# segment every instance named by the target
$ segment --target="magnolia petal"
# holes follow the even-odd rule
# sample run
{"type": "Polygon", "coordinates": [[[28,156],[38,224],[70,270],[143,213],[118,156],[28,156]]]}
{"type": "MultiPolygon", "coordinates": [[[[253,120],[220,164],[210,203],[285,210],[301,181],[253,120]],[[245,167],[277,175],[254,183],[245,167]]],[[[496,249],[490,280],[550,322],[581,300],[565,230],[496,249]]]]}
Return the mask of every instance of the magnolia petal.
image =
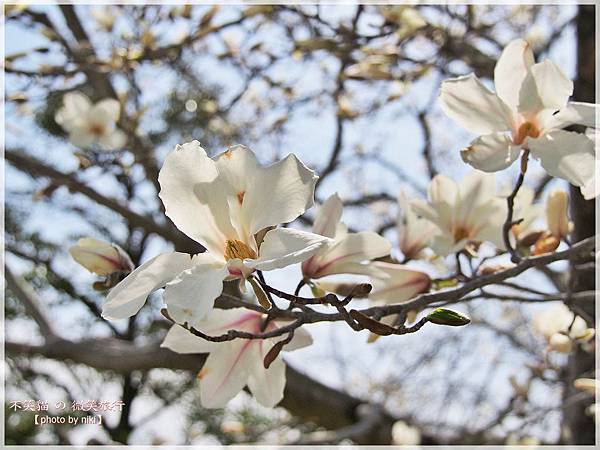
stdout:
{"type": "Polygon", "coordinates": [[[200,379],[200,394],[202,406],[206,408],[222,408],[245,387],[248,379],[248,372],[247,367],[254,362],[250,350],[253,346],[251,340],[240,339],[224,343],[220,343],[217,348],[210,353],[199,375],[200,379]]]}
{"type": "Polygon", "coordinates": [[[211,352],[217,348],[219,344],[215,342],[211,342],[194,335],[191,332],[179,325],[173,325],[170,329],[160,346],[181,354],[191,354],[211,352]]]}
{"type": "Polygon", "coordinates": [[[96,136],[89,132],[87,128],[83,127],[75,127],[70,131],[69,135],[69,139],[72,144],[77,147],[85,149],[94,143],[96,139],[96,136]]]}
{"type": "Polygon", "coordinates": [[[72,92],[64,95],[63,100],[63,107],[59,109],[54,120],[66,130],[71,130],[74,126],[78,126],[86,115],[88,111],[92,106],[91,102],[87,96],[79,92],[72,92]]]}
{"type": "Polygon", "coordinates": [[[573,109],[577,113],[577,117],[574,121],[574,123],[588,127],[596,128],[596,118],[598,110],[598,105],[596,104],[580,102],[573,102],[569,102],[568,107],[573,109]]]}
{"type": "Polygon", "coordinates": [[[229,274],[227,266],[214,260],[208,252],[194,258],[194,266],[181,272],[174,280],[167,283],[163,297],[170,315],[176,322],[182,324],[186,323],[197,328],[202,319],[211,311],[214,305],[214,300],[222,293],[224,280],[229,274]]]}
{"type": "Polygon", "coordinates": [[[369,231],[365,231],[357,233],[350,233],[343,239],[332,245],[319,260],[319,268],[313,277],[316,278],[328,275],[346,273],[344,266],[347,263],[357,263],[388,255],[391,251],[391,244],[387,240],[376,233],[369,231]]]}
{"type": "Polygon", "coordinates": [[[159,181],[161,188],[159,195],[165,207],[165,213],[182,232],[203,245],[216,256],[223,255],[225,250],[225,244],[228,239],[237,239],[237,234],[230,221],[225,187],[223,183],[219,181],[217,168],[213,160],[209,158],[197,140],[182,145],[178,145],[166,158],[159,175],[159,181]]]}
{"type": "Polygon", "coordinates": [[[487,89],[473,73],[469,75],[447,80],[442,83],[440,94],[440,105],[445,114],[462,126],[473,133],[482,135],[511,130],[511,111],[498,96],[487,89]]]}
{"type": "Polygon", "coordinates": [[[528,139],[528,144],[532,154],[539,159],[545,170],[552,176],[564,179],[576,186],[585,186],[594,179],[595,165],[596,164],[592,140],[582,134],[560,130],[556,130],[536,139],[528,139]]]}
{"type": "Polygon", "coordinates": [[[253,235],[264,228],[290,222],[294,220],[312,206],[314,201],[314,188],[318,178],[313,171],[308,169],[295,155],[291,154],[282,160],[270,166],[257,171],[248,183],[251,187],[245,194],[241,211],[243,223],[247,225],[249,235],[253,235]]]}
{"type": "Polygon", "coordinates": [[[89,116],[94,118],[103,123],[115,123],[119,120],[120,112],[120,105],[119,101],[115,99],[108,98],[102,100],[97,103],[91,108],[89,112],[89,116]]]}
{"type": "Polygon", "coordinates": [[[272,362],[268,369],[264,368],[263,361],[268,351],[273,347],[269,341],[259,340],[252,345],[251,352],[252,356],[247,367],[248,373],[247,385],[256,400],[262,405],[266,407],[273,407],[282,400],[286,381],[285,369],[285,365],[280,355],[272,362]]]}
{"type": "Polygon", "coordinates": [[[510,166],[518,157],[521,150],[520,146],[513,145],[511,138],[502,132],[482,136],[474,140],[471,145],[461,151],[461,156],[464,162],[469,164],[475,168],[487,172],[494,172],[502,170],[510,166]]]}
{"type": "Polygon", "coordinates": [[[489,210],[488,206],[490,202],[494,197],[496,192],[496,178],[494,174],[483,173],[478,171],[471,171],[466,175],[458,186],[460,201],[455,212],[461,223],[467,225],[475,226],[480,222],[486,223],[490,218],[486,216],[489,210]]]}
{"type": "MultiPolygon", "coordinates": [[[[311,334],[302,327],[295,330],[294,335],[292,339],[289,343],[284,346],[283,351],[292,351],[300,349],[312,345],[313,341],[311,334]]],[[[282,340],[286,338],[283,336],[282,340]]]]}
{"type": "Polygon", "coordinates": [[[423,292],[428,291],[430,284],[430,277],[425,273],[410,269],[403,265],[376,261],[370,264],[376,269],[385,275],[372,277],[373,291],[369,295],[369,299],[379,301],[384,301],[390,303],[399,303],[410,299],[423,292]]]}
{"type": "Polygon", "coordinates": [[[554,236],[560,239],[562,239],[568,236],[570,227],[570,223],[568,215],[569,203],[569,197],[566,191],[558,190],[553,190],[549,195],[546,202],[546,221],[549,232],[554,236]]]}
{"type": "Polygon", "coordinates": [[[115,150],[124,147],[127,141],[127,136],[121,129],[115,129],[106,133],[101,137],[99,141],[101,146],[108,150],[115,150]]]}
{"type": "Polygon", "coordinates": [[[532,50],[530,44],[526,41],[522,39],[517,39],[510,42],[504,49],[494,69],[494,82],[497,95],[511,108],[516,109],[519,102],[519,88],[527,75],[529,69],[535,62],[532,50]]]}
{"type": "Polygon", "coordinates": [[[558,66],[548,59],[532,66],[528,75],[524,80],[519,93],[519,112],[524,113],[534,113],[543,109],[548,109],[559,110],[565,107],[573,91],[573,82],[567,78],[558,66]]]}
{"type": "Polygon", "coordinates": [[[428,197],[431,202],[435,204],[440,203],[445,203],[452,206],[456,201],[458,191],[458,187],[455,181],[444,175],[439,174],[434,177],[428,188],[428,197]]]}
{"type": "Polygon", "coordinates": [[[192,266],[192,259],[189,254],[175,252],[161,254],[141,265],[110,291],[102,310],[102,317],[108,320],[114,320],[126,318],[135,314],[141,309],[150,293],[162,287],[182,272],[192,266]]]}
{"type": "Polygon", "coordinates": [[[337,226],[340,222],[343,210],[343,204],[337,193],[335,193],[328,198],[322,205],[316,215],[312,230],[314,233],[331,238],[333,238],[336,234],[337,226]]]}
{"type": "Polygon", "coordinates": [[[261,169],[261,167],[254,153],[247,147],[240,145],[235,145],[219,155],[214,159],[220,176],[224,178],[225,183],[231,190],[231,194],[244,193],[248,186],[252,186],[246,181],[261,169]]]}
{"type": "Polygon", "coordinates": [[[286,228],[277,228],[266,233],[264,240],[260,248],[259,258],[252,260],[245,260],[244,264],[248,267],[260,270],[272,270],[284,267],[304,261],[314,254],[325,244],[330,240],[325,237],[312,233],[286,228]]]}

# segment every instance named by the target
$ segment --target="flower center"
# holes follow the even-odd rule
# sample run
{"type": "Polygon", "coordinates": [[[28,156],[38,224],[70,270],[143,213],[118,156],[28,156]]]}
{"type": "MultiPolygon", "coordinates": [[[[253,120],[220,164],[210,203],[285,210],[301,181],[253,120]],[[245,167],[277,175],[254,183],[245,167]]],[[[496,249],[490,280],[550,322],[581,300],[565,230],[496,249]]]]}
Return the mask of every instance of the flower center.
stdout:
{"type": "Polygon", "coordinates": [[[91,124],[89,127],[89,132],[94,135],[97,136],[101,136],[103,135],[105,130],[103,126],[98,124],[91,124]]]}
{"type": "Polygon", "coordinates": [[[257,257],[256,252],[246,244],[241,241],[237,240],[227,240],[225,247],[225,260],[236,259],[256,259],[257,257]]]}
{"type": "Polygon", "coordinates": [[[454,231],[454,235],[455,243],[459,242],[460,241],[469,237],[469,231],[466,227],[462,226],[458,226],[454,231]]]}
{"type": "Polygon", "coordinates": [[[245,193],[245,191],[242,191],[237,193],[237,198],[240,205],[242,204],[244,199],[245,193]]]}
{"type": "Polygon", "coordinates": [[[531,137],[536,138],[540,136],[540,130],[531,122],[527,121],[522,124],[518,129],[517,134],[514,138],[514,143],[517,145],[521,145],[527,137],[531,137]]]}

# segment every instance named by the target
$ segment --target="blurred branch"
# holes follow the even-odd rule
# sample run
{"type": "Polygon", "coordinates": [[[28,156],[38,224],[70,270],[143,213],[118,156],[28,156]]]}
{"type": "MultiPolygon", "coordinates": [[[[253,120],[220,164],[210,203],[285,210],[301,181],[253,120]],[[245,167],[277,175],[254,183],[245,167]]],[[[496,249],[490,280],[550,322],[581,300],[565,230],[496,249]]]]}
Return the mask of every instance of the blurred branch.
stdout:
{"type": "Polygon", "coordinates": [[[8,266],[5,266],[5,279],[8,287],[11,291],[21,302],[24,306],[27,312],[36,322],[43,336],[47,342],[54,342],[58,337],[53,328],[50,322],[41,308],[41,303],[37,296],[30,286],[22,279],[16,278],[8,266]]]}

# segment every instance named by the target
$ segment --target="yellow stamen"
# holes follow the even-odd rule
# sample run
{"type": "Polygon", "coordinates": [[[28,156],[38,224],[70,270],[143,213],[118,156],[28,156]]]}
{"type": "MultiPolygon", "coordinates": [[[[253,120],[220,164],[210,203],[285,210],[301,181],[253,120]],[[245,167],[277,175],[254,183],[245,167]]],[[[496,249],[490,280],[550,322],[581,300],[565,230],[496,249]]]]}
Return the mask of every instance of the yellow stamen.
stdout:
{"type": "Polygon", "coordinates": [[[257,257],[256,252],[246,244],[241,241],[237,240],[227,240],[225,248],[225,260],[236,259],[256,259],[257,257]]]}
{"type": "Polygon", "coordinates": [[[470,232],[469,231],[466,227],[462,226],[458,226],[454,231],[453,235],[454,235],[455,242],[458,242],[469,237],[470,232]]]}

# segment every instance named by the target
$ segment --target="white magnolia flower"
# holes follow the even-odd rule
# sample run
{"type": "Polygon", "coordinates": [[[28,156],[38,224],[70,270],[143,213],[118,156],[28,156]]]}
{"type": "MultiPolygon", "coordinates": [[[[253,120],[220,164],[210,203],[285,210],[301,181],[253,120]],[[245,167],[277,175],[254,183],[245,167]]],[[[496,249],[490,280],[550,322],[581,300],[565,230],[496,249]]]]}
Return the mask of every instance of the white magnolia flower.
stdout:
{"type": "Polygon", "coordinates": [[[366,231],[355,233],[348,233],[347,228],[341,221],[343,205],[341,200],[337,194],[333,194],[321,206],[316,216],[312,231],[317,234],[332,239],[326,244],[319,251],[302,263],[302,271],[305,278],[310,279],[317,279],[325,276],[337,274],[365,274],[365,262],[389,254],[392,246],[386,239],[371,231],[366,231]]]}
{"type": "Polygon", "coordinates": [[[486,241],[491,242],[499,248],[503,248],[502,225],[506,218],[506,201],[496,195],[496,183],[494,175],[473,171],[468,174],[458,183],[443,175],[437,175],[431,182],[428,188],[428,201],[420,200],[415,200],[411,203],[415,212],[435,225],[438,230],[431,243],[431,247],[436,254],[443,256],[456,252],[464,248],[470,242],[476,243],[486,241]]]}
{"type": "Polygon", "coordinates": [[[421,434],[418,428],[409,425],[403,421],[398,421],[393,424],[392,429],[392,445],[419,445],[421,441],[421,434]]]}
{"type": "Polygon", "coordinates": [[[371,301],[377,304],[385,303],[389,304],[402,303],[420,294],[429,290],[431,283],[430,277],[426,273],[412,269],[405,265],[391,263],[380,261],[370,263],[371,273],[371,283],[373,286],[373,291],[368,296],[371,301]]]}
{"type": "Polygon", "coordinates": [[[128,254],[118,245],[109,243],[96,239],[87,237],[79,239],[76,245],[70,247],[69,252],[74,260],[89,271],[99,275],[106,276],[116,272],[129,272],[133,270],[134,266],[128,254]]]}
{"type": "Polygon", "coordinates": [[[108,98],[93,104],[87,96],[79,92],[72,92],[64,95],[63,101],[65,105],[56,112],[55,121],[69,133],[69,139],[73,145],[84,148],[96,143],[106,150],[114,150],[123,147],[127,140],[125,133],[116,127],[120,114],[120,105],[117,100],[108,98]]]}
{"type": "Polygon", "coordinates": [[[487,89],[474,74],[447,80],[442,84],[440,97],[441,107],[447,115],[468,130],[481,136],[474,140],[461,154],[463,160],[478,169],[489,172],[499,171],[511,165],[519,156],[522,149],[528,149],[550,175],[564,179],[581,188],[583,194],[589,199],[593,190],[589,186],[594,183],[594,165],[595,159],[592,141],[583,134],[561,130],[566,126],[577,124],[593,127],[595,120],[595,105],[568,101],[573,91],[573,84],[553,62],[548,60],[535,64],[532,50],[526,40],[518,39],[508,44],[497,63],[494,72],[495,94],[487,89]]]}
{"type": "Polygon", "coordinates": [[[579,316],[574,316],[573,312],[563,303],[559,303],[542,311],[535,316],[533,320],[533,326],[547,341],[551,349],[563,353],[567,353],[572,350],[573,342],[586,342],[594,336],[594,328],[588,328],[584,319],[579,316]]]}
{"type": "Polygon", "coordinates": [[[103,316],[108,319],[126,318],[138,312],[150,293],[166,285],[164,299],[170,316],[178,323],[196,326],[213,306],[215,300],[222,292],[224,280],[245,279],[256,270],[268,271],[301,262],[313,255],[329,239],[315,234],[286,228],[271,228],[294,220],[313,204],[314,189],[317,177],[292,154],[268,167],[261,167],[252,151],[242,146],[236,146],[212,159],[206,153],[197,140],[177,147],[167,156],[159,175],[161,189],[159,196],[163,202],[166,214],[181,231],[204,246],[208,250],[193,257],[179,252],[161,254],[139,267],[111,291],[103,308],[103,316]]]}
{"type": "Polygon", "coordinates": [[[437,228],[428,220],[418,216],[414,212],[404,191],[401,191],[398,197],[398,203],[399,209],[397,223],[397,227],[399,247],[406,259],[420,259],[423,255],[423,250],[428,247],[430,240],[437,232],[437,228]]]}
{"type": "MultiPolygon", "coordinates": [[[[279,355],[266,370],[264,366],[264,358],[275,343],[286,338],[286,334],[276,338],[251,340],[239,339],[218,343],[207,341],[194,335],[179,325],[173,325],[161,346],[179,353],[210,353],[199,375],[201,400],[202,405],[207,408],[222,408],[246,386],[260,404],[272,408],[282,399],[286,380],[285,375],[285,364],[279,355]]],[[[225,310],[214,309],[205,319],[197,324],[197,329],[208,335],[214,336],[224,334],[230,329],[256,334],[271,331],[277,328],[277,322],[271,321],[263,331],[262,326],[266,317],[259,313],[242,308],[225,310]]],[[[295,332],[293,339],[283,347],[284,352],[294,350],[310,345],[312,341],[310,334],[300,327],[295,332]]]]}
{"type": "Polygon", "coordinates": [[[531,233],[539,231],[536,227],[535,224],[541,216],[542,210],[541,205],[534,203],[535,197],[535,193],[533,189],[525,185],[520,188],[514,201],[513,216],[515,220],[521,220],[521,222],[512,226],[511,230],[515,238],[519,241],[531,233]]]}

